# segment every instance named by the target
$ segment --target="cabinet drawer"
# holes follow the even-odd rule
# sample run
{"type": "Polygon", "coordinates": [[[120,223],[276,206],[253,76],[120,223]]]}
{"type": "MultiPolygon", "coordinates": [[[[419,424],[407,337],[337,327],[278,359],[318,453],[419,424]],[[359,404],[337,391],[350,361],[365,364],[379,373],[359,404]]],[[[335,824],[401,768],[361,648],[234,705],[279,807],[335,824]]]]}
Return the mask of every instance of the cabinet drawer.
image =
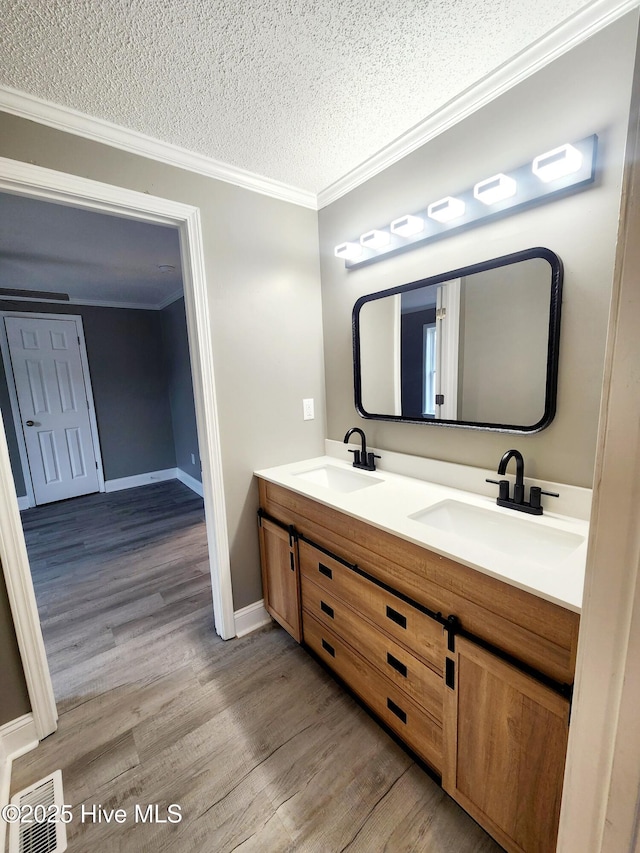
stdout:
{"type": "Polygon", "coordinates": [[[423,659],[441,675],[444,656],[443,626],[411,605],[304,541],[299,540],[300,568],[303,576],[338,598],[352,603],[360,613],[382,628],[385,632],[411,648],[414,654],[423,659]]]}
{"type": "Polygon", "coordinates": [[[392,681],[438,721],[442,722],[443,690],[443,680],[441,675],[419,660],[406,649],[348,606],[325,590],[313,583],[305,576],[302,581],[302,603],[305,618],[309,614],[338,635],[365,658],[384,675],[392,681]]]}
{"type": "Polygon", "coordinates": [[[403,741],[439,773],[442,765],[442,727],[422,710],[390,681],[383,676],[333,632],[305,613],[303,626],[304,640],[311,649],[370,706],[374,713],[399,735],[403,741]]]}

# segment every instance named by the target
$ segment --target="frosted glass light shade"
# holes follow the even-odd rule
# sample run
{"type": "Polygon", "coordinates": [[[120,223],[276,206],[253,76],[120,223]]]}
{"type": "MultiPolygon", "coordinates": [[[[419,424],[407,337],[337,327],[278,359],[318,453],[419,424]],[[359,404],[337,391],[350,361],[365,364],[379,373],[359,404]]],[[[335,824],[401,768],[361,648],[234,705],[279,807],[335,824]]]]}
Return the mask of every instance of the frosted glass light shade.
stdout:
{"type": "Polygon", "coordinates": [[[390,236],[389,232],[377,230],[374,229],[360,236],[360,243],[364,248],[379,249],[388,245],[390,241],[390,236]]]}
{"type": "Polygon", "coordinates": [[[448,222],[464,215],[465,211],[465,204],[462,200],[451,197],[446,197],[433,203],[428,206],[428,216],[433,219],[440,222],[448,222]]]}
{"type": "Polygon", "coordinates": [[[535,158],[532,165],[532,171],[539,179],[546,183],[576,172],[581,168],[583,160],[582,153],[570,144],[565,144],[535,158]]]}
{"type": "Polygon", "coordinates": [[[424,230],[424,221],[421,217],[413,215],[405,215],[393,221],[389,227],[392,233],[405,238],[413,236],[424,230]]]}
{"type": "Polygon", "coordinates": [[[362,248],[359,244],[351,242],[345,242],[335,247],[334,251],[334,255],[345,260],[354,260],[358,258],[362,255],[362,248]]]}
{"type": "Polygon", "coordinates": [[[506,175],[500,173],[478,183],[474,187],[474,197],[485,204],[489,205],[511,197],[515,195],[517,188],[516,180],[506,175]]]}

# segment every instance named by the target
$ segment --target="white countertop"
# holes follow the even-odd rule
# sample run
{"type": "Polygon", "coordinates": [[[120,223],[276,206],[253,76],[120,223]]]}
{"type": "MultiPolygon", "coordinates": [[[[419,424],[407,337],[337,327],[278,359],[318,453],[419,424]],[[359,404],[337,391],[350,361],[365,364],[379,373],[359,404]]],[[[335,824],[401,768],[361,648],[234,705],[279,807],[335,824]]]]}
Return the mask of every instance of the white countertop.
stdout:
{"type": "Polygon", "coordinates": [[[578,613],[581,609],[587,546],[588,522],[582,519],[554,513],[546,508],[543,515],[535,516],[496,506],[495,498],[379,469],[373,472],[356,469],[348,463],[331,456],[323,456],[257,471],[256,475],[263,479],[315,500],[390,533],[578,613]],[[492,527],[503,525],[512,541],[520,529],[528,535],[529,542],[525,547],[512,549],[510,554],[479,541],[472,533],[459,534],[424,524],[410,517],[444,501],[452,501],[492,512],[488,518],[492,527]],[[377,480],[374,485],[348,492],[342,492],[309,481],[296,475],[327,466],[377,480]],[[581,544],[569,549],[570,553],[555,553],[545,539],[547,535],[554,537],[556,530],[560,538],[563,532],[582,538],[581,544]],[[539,529],[541,543],[545,540],[545,548],[536,548],[535,539],[539,529]]]}

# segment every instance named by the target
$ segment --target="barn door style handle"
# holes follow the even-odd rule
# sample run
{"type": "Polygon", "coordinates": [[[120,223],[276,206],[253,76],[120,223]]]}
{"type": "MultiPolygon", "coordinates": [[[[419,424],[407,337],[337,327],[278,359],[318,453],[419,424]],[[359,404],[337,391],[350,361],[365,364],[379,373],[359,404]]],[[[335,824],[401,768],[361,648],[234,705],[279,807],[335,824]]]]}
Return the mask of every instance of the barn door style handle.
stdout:
{"type": "Polygon", "coordinates": [[[32,427],[36,424],[35,423],[33,420],[27,420],[26,422],[26,426],[31,427],[32,427]]]}

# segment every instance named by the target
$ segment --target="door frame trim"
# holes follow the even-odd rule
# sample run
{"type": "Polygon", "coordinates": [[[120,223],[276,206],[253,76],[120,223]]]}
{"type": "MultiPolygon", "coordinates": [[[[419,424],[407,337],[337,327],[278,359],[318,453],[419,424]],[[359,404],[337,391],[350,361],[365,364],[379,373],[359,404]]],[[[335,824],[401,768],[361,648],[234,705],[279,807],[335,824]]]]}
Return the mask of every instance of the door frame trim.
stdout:
{"type": "MultiPolygon", "coordinates": [[[[215,631],[224,639],[235,637],[235,628],[221,450],[214,370],[213,345],[200,213],[197,207],[26,163],[0,157],[0,191],[46,200],[132,219],[177,227],[179,232],[185,303],[197,426],[202,466],[205,513],[210,563],[215,631]]],[[[12,475],[4,428],[0,432],[0,556],[37,732],[40,739],[56,730],[57,714],[12,475]]]]}
{"type": "MultiPolygon", "coordinates": [[[[80,356],[88,404],[88,410],[91,436],[97,468],[98,492],[105,492],[105,480],[90,373],[82,317],[75,314],[50,314],[42,312],[12,311],[0,311],[0,318],[13,317],[54,320],[65,320],[74,322],[79,342],[80,356]]],[[[26,493],[30,508],[36,506],[35,495],[20,413],[18,397],[5,324],[0,322],[0,349],[2,353],[12,412],[26,493]]]]}

